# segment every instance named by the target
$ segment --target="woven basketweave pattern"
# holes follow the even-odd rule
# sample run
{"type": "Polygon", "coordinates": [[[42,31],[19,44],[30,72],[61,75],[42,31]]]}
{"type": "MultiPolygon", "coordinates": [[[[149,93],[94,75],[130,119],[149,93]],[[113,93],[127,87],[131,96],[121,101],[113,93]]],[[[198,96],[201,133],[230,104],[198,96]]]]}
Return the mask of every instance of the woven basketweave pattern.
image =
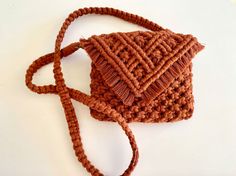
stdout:
{"type": "Polygon", "coordinates": [[[135,97],[141,97],[143,100],[148,102],[162,93],[190,64],[192,59],[196,53],[200,51],[203,47],[200,43],[198,43],[196,38],[190,35],[176,34],[167,30],[161,30],[157,32],[140,31],[125,33],[114,33],[107,35],[93,36],[86,40],[84,39],[80,41],[83,48],[87,51],[96,67],[100,72],[105,83],[112,89],[119,99],[126,105],[132,105],[134,101],[135,97]]]}
{"type": "Polygon", "coordinates": [[[55,51],[40,57],[31,64],[27,70],[25,78],[25,83],[29,89],[39,94],[45,94],[50,93],[59,95],[65,114],[66,120],[76,156],[89,173],[94,176],[100,176],[104,175],[99,169],[94,166],[88,158],[83,147],[78,120],[71,100],[73,99],[82,103],[90,108],[92,117],[102,121],[113,121],[117,123],[125,133],[128,138],[132,151],[132,158],[126,170],[120,175],[127,176],[131,174],[138,162],[139,154],[134,135],[128,125],[129,122],[172,122],[190,118],[192,114],[193,110],[192,79],[192,58],[204,47],[191,35],[178,34],[163,28],[157,24],[142,17],[119,10],[106,7],[91,7],[76,10],[67,17],[61,27],[56,39],[55,46],[55,51]],[[120,32],[92,36],[87,39],[82,39],[78,42],[73,43],[62,49],[61,47],[66,31],[71,23],[76,19],[87,14],[103,14],[115,16],[132,23],[145,27],[149,31],[120,32]],[[78,90],[67,86],[63,77],[61,65],[61,59],[71,54],[80,48],[84,48],[92,60],[91,71],[91,95],[88,95],[78,90]],[[32,83],[33,77],[37,70],[53,61],[53,71],[55,80],[55,84],[39,86],[32,83]]]}

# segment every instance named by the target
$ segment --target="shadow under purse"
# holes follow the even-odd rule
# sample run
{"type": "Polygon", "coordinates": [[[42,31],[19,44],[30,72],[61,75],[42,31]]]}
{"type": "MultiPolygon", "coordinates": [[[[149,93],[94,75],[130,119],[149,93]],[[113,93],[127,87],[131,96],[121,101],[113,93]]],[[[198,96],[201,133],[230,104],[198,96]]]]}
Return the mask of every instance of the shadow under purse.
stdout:
{"type": "Polygon", "coordinates": [[[112,8],[91,7],[76,10],[68,16],[62,26],[57,36],[54,52],[41,57],[33,62],[29,67],[26,73],[25,82],[29,89],[37,93],[42,94],[52,93],[59,95],[63,106],[69,130],[76,156],[89,173],[94,176],[103,175],[96,167],[91,164],[84,151],[81,139],[79,127],[74,108],[70,99],[76,100],[88,106],[93,117],[102,121],[112,121],[117,122],[121,126],[128,138],[133,152],[133,155],[129,165],[122,175],[125,176],[130,175],[137,163],[139,154],[134,135],[128,126],[128,122],[147,122],[151,123],[166,122],[172,122],[190,118],[193,112],[192,77],[192,60],[195,55],[204,48],[192,35],[179,34],[163,28],[156,24],[142,17],[112,8]],[[68,26],[77,18],[86,14],[103,14],[115,16],[132,23],[140,25],[150,30],[147,31],[121,32],[91,36],[87,39],[83,39],[66,47],[61,50],[61,44],[68,26]],[[78,50],[80,48],[84,48],[92,60],[91,69],[91,96],[67,86],[65,83],[61,69],[61,64],[60,60],[78,50]],[[55,85],[49,85],[39,86],[32,83],[33,76],[37,70],[53,61],[55,85]]]}

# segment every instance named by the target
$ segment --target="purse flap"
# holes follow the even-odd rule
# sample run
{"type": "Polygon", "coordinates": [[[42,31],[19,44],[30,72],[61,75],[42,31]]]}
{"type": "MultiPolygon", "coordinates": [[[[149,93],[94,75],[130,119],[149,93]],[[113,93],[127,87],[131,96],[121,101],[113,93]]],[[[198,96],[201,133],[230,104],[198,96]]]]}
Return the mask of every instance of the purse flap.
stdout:
{"type": "Polygon", "coordinates": [[[205,47],[199,43],[196,38],[191,35],[176,34],[168,30],[161,30],[159,31],[149,31],[119,32],[112,33],[110,34],[94,35],[87,39],[81,39],[80,41],[82,49],[83,47],[91,58],[96,67],[96,69],[100,71],[102,77],[106,83],[123,102],[126,105],[132,105],[135,97],[142,97],[144,101],[149,101],[155,98],[170,85],[172,81],[180,75],[190,63],[195,54],[205,47]]]}

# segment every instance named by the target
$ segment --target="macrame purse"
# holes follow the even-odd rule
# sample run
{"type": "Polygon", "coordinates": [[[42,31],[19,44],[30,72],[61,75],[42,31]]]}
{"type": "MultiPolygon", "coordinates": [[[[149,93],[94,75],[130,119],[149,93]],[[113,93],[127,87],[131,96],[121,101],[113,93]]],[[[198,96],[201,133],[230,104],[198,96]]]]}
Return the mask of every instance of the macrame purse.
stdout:
{"type": "Polygon", "coordinates": [[[136,144],[134,135],[128,126],[128,122],[143,122],[147,123],[172,122],[190,118],[193,111],[192,76],[191,70],[192,66],[191,61],[195,54],[204,48],[193,35],[187,35],[175,33],[139,16],[111,8],[102,8],[95,7],[89,8],[79,9],[70,14],[63,24],[60,30],[55,43],[55,52],[41,57],[33,62],[28,69],[26,73],[26,84],[29,89],[40,94],[52,93],[59,95],[63,106],[71,137],[75,153],[79,160],[91,175],[103,175],[88,159],[84,151],[81,139],[79,127],[74,108],[70,99],[76,100],[90,107],[91,115],[95,118],[102,121],[111,121],[118,122],[128,137],[133,153],[131,161],[128,167],[122,175],[126,176],[131,174],[137,163],[138,159],[138,149],[136,144]],[[103,14],[115,16],[127,21],[140,25],[150,30],[147,31],[121,32],[91,36],[87,39],[83,39],[66,47],[61,50],[61,45],[65,33],[69,25],[77,18],[86,14],[103,14]],[[66,86],[61,69],[61,64],[60,60],[78,50],[80,48],[84,48],[92,60],[91,69],[91,95],[88,95],[72,88],[66,86]],[[38,86],[32,83],[33,75],[37,70],[52,62],[54,63],[54,71],[55,85],[38,86]]]}

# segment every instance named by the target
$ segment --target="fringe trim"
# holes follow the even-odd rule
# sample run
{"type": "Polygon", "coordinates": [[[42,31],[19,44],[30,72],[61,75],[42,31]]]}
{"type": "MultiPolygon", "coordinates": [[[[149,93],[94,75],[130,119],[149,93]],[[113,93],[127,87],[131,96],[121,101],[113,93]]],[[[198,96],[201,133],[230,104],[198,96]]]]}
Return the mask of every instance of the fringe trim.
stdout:
{"type": "Polygon", "coordinates": [[[114,92],[122,101],[125,105],[131,106],[134,101],[135,94],[134,96],[134,94],[128,86],[125,81],[123,81],[117,72],[110,63],[107,62],[101,55],[98,50],[94,49],[94,45],[89,42],[85,40],[81,40],[81,44],[83,47],[87,52],[91,58],[96,67],[100,72],[104,80],[108,85],[114,92]]]}
{"type": "Polygon", "coordinates": [[[195,54],[196,54],[204,48],[204,46],[197,42],[193,47],[192,47],[180,58],[167,69],[162,75],[145,90],[142,95],[143,100],[148,103],[149,101],[154,99],[159,95],[167,88],[168,88],[173,81],[188,67],[195,54]]]}

